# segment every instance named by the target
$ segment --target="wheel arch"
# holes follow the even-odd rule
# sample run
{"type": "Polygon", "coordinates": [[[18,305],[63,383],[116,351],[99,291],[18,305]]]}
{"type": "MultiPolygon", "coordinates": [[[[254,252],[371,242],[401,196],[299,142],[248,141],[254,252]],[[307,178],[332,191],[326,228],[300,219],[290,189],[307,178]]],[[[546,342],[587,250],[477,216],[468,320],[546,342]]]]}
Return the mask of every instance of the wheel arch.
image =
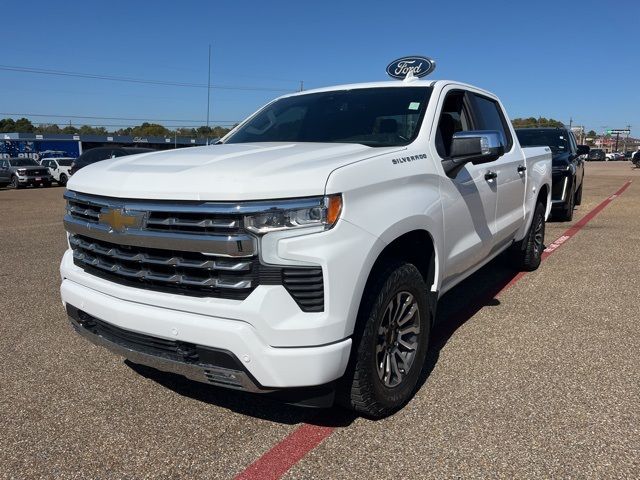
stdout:
{"type": "Polygon", "coordinates": [[[365,296],[367,290],[374,280],[376,274],[390,262],[395,261],[405,261],[416,266],[428,287],[426,294],[431,313],[431,318],[433,322],[438,296],[439,274],[439,259],[436,241],[429,230],[421,228],[414,228],[398,235],[390,241],[385,242],[385,246],[379,251],[368,272],[359,304],[365,296]]]}

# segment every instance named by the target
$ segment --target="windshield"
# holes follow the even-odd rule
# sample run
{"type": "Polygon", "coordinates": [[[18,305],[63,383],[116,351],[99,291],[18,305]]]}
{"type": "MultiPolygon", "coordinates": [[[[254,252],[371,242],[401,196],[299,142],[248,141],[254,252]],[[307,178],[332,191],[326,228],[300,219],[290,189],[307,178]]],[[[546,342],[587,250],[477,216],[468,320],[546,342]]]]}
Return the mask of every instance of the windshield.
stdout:
{"type": "Polygon", "coordinates": [[[35,166],[39,166],[39,165],[35,160],[29,159],[11,159],[10,158],[9,163],[12,167],[20,167],[35,166]]]}
{"type": "Polygon", "coordinates": [[[61,166],[68,167],[69,165],[70,167],[73,162],[73,160],[71,159],[59,159],[61,160],[57,160],[57,161],[60,167],[61,166]]]}
{"type": "Polygon", "coordinates": [[[431,87],[381,87],[313,93],[280,99],[267,106],[230,136],[224,143],[284,142],[358,143],[373,147],[405,145],[411,142],[417,135],[432,91],[431,87]]]}
{"type": "Polygon", "coordinates": [[[563,130],[557,129],[517,129],[516,134],[522,147],[544,146],[548,146],[553,153],[562,153],[569,150],[569,145],[567,135],[563,130]]]}

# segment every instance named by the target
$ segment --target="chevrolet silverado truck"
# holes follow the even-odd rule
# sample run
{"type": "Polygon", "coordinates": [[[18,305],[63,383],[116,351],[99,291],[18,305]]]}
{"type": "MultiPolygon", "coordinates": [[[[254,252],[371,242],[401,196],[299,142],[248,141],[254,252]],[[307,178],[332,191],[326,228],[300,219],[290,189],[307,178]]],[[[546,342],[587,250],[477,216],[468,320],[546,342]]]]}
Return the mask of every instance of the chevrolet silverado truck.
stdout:
{"type": "Polygon", "coordinates": [[[584,179],[584,156],[589,154],[590,147],[578,144],[573,132],[567,127],[554,127],[552,128],[524,128],[516,129],[516,134],[521,145],[526,147],[533,146],[549,146],[552,153],[552,215],[562,221],[572,221],[575,207],[581,204],[584,179]]]}
{"type": "Polygon", "coordinates": [[[301,393],[311,392],[325,404],[336,401],[369,417],[385,417],[403,406],[413,396],[426,356],[438,298],[506,250],[515,269],[534,270],[540,263],[547,217],[551,206],[551,153],[548,147],[522,148],[497,96],[464,83],[418,79],[409,75],[405,80],[337,86],[287,95],[266,105],[234,129],[216,145],[143,154],[97,162],[75,173],[67,182],[65,223],[69,247],[61,262],[61,296],[72,325],[80,335],[132,361],[208,384],[253,392],[291,394],[300,403],[311,401],[301,393]]]}

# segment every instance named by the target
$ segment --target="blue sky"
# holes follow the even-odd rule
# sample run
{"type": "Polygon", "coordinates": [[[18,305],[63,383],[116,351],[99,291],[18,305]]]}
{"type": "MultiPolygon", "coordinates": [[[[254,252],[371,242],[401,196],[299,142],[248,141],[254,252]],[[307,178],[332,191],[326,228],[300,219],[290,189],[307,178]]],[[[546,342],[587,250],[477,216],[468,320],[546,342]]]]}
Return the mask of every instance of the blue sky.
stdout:
{"type": "MultiPolygon", "coordinates": [[[[434,57],[438,65],[431,77],[460,80],[493,91],[503,100],[511,117],[540,115],[584,125],[589,129],[619,128],[631,123],[633,134],[640,135],[640,4],[639,0],[598,1],[386,1],[333,2],[275,1],[214,2],[186,0],[155,2],[5,2],[1,9],[3,46],[0,67],[25,67],[186,83],[207,84],[207,48],[212,43],[212,85],[296,91],[301,79],[308,88],[351,82],[386,80],[385,67],[390,60],[410,53],[434,57]]],[[[0,69],[0,118],[6,113],[32,113],[156,119],[202,120],[206,119],[206,89],[129,83],[7,71],[0,69]]],[[[211,97],[212,124],[238,121],[281,92],[213,89],[211,97]]],[[[138,121],[87,119],[83,123],[99,125],[134,124],[138,121]]],[[[30,117],[35,121],[69,122],[63,118],[30,117]]],[[[185,125],[191,122],[158,122],[170,125],[185,125]]]]}

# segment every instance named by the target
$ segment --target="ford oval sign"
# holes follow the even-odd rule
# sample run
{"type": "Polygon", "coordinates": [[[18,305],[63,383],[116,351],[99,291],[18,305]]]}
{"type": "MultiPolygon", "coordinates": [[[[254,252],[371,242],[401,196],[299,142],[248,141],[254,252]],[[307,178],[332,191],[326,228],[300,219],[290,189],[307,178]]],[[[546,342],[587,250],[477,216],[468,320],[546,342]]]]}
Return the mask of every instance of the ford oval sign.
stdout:
{"type": "Polygon", "coordinates": [[[386,67],[387,74],[393,78],[400,79],[404,79],[410,72],[415,77],[423,77],[432,72],[435,68],[435,61],[427,57],[417,56],[407,56],[393,61],[386,67]]]}

